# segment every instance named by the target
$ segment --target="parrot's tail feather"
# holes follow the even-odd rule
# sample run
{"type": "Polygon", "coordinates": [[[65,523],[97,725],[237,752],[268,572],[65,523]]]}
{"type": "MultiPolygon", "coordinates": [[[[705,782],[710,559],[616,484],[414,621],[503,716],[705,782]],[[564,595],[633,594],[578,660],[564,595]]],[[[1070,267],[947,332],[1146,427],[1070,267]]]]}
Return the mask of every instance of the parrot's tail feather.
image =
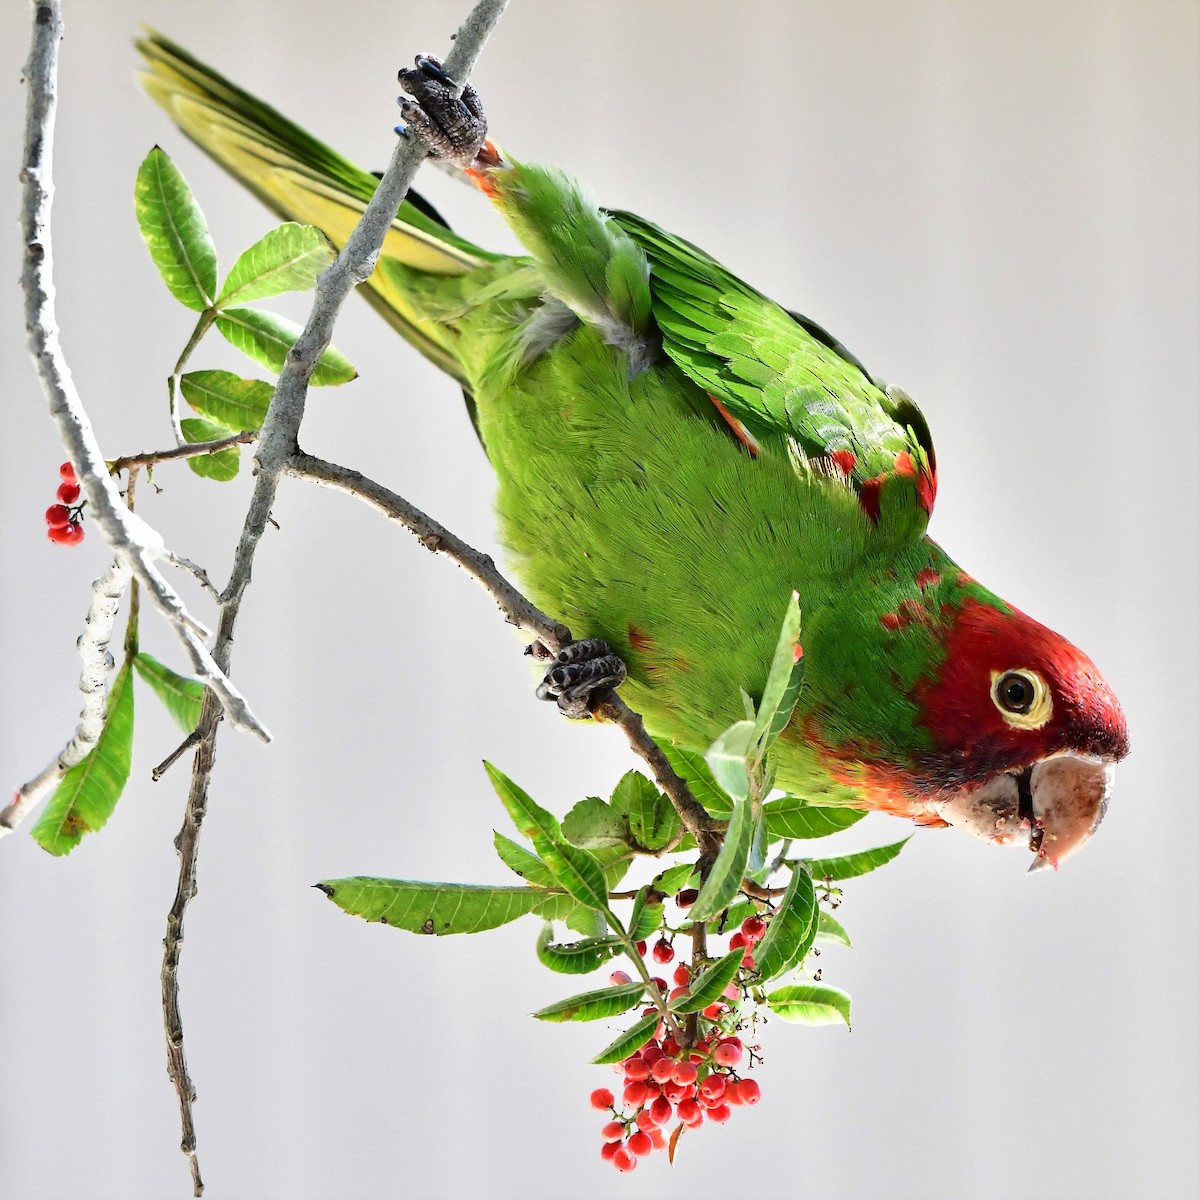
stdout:
{"type": "MultiPolygon", "coordinates": [[[[147,65],[140,76],[145,89],[190,138],[281,217],[316,226],[339,248],[344,244],[377,186],[378,179],[340,156],[270,106],[236,86],[175,43],[150,29],[136,44],[147,65]]],[[[405,201],[382,246],[381,263],[391,261],[411,270],[436,275],[460,275],[498,258],[453,233],[441,220],[425,211],[429,206],[405,201]]],[[[414,346],[452,376],[463,380],[463,370],[454,349],[454,336],[447,328],[419,313],[401,285],[404,273],[377,269],[366,286],[367,299],[414,346]]]]}

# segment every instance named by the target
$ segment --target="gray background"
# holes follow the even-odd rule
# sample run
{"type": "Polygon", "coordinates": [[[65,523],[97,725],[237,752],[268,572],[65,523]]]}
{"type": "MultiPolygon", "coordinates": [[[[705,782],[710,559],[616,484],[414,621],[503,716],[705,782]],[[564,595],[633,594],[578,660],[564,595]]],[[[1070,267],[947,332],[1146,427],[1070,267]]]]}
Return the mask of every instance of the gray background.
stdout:
{"type": "MultiPolygon", "coordinates": [[[[761,1107],[687,1140],[675,1170],[657,1157],[626,1179],[601,1163],[588,1092],[611,1077],[585,1064],[609,1029],[544,1027],[526,1015],[570,986],[535,964],[527,923],[475,939],[428,941],[345,918],[307,885],[343,873],[503,881],[489,841],[500,811],[478,763],[490,757],[556,810],[611,785],[632,762],[617,733],[569,727],[533,701],[519,645],[472,583],[353,501],[293,483],[283,489],[239,627],[235,675],[277,737],[270,748],[224,730],[183,967],[183,1004],[210,1197],[819,1195],[831,1197],[1186,1197],[1197,1191],[1197,7],[1190,3],[514,3],[478,73],[497,139],[521,156],[563,164],[610,204],[630,207],[698,241],[768,292],[823,321],[874,368],[919,398],[938,439],[942,489],[931,532],[978,577],[1087,648],[1124,700],[1134,744],[1105,827],[1060,875],[1023,879],[1024,859],[952,833],[920,833],[894,867],[851,885],[842,912],[857,948],[827,951],[824,976],[855,994],[854,1032],[770,1027],[761,1107]]],[[[417,49],[443,50],[467,4],[71,2],[63,64],[55,220],[63,342],[108,454],[168,444],[162,381],[191,326],[158,284],[131,217],[136,164],[156,140],[175,155],[201,198],[225,264],[270,225],[263,210],[193,151],[131,84],[136,22],[155,23],[369,167],[388,160],[395,69],[417,49]]],[[[152,786],[147,773],[179,736],[146,693],[140,694],[134,780],[108,828],[59,862],[19,835],[0,844],[0,1189],[10,1197],[155,1197],[187,1194],[174,1099],[165,1079],[157,974],[187,768],[152,786]]],[[[73,645],[103,553],[95,535],[71,553],[48,544],[41,523],[62,455],[22,348],[15,218],[27,9],[0,5],[2,275],[0,349],[4,708],[0,776],[12,788],[62,745],[79,706],[73,645]]],[[[360,304],[350,303],[336,335],[362,379],[312,396],[304,446],[385,479],[477,545],[492,548],[491,478],[452,388],[360,304]]],[[[143,509],[174,545],[224,579],[249,481],[222,488],[171,467],[143,509]]],[[[502,247],[513,244],[477,196],[431,172],[421,184],[468,234],[502,247]]],[[[845,836],[846,846],[874,844],[906,831],[875,816],[845,836]]],[[[151,617],[145,645],[178,663],[175,647],[151,617]]],[[[237,365],[215,341],[194,364],[237,365]]]]}

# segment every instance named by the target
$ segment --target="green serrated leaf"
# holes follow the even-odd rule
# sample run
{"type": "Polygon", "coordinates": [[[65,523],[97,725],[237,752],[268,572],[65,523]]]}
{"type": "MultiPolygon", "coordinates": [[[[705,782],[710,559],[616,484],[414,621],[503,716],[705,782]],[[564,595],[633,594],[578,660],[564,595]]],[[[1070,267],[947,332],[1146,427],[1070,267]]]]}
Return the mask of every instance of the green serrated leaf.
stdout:
{"type": "Polygon", "coordinates": [[[615,787],[611,796],[610,802],[614,810],[626,816],[630,814],[634,805],[647,795],[658,791],[652,781],[637,770],[630,770],[624,774],[615,787]]]}
{"type": "Polygon", "coordinates": [[[153,261],[172,295],[189,309],[200,313],[209,307],[216,292],[217,264],[215,249],[203,214],[182,174],[163,150],[156,145],[139,166],[135,184],[135,211],[139,229],[153,261]]]}
{"type": "Polygon", "coordinates": [[[709,921],[733,900],[745,875],[753,829],[753,817],[749,801],[740,798],[735,803],[721,848],[689,914],[691,921],[709,921]]]}
{"type": "Polygon", "coordinates": [[[866,816],[866,811],[847,807],[814,806],[798,796],[787,795],[779,799],[765,802],[764,811],[769,832],[774,838],[811,839],[824,837],[848,828],[866,816]]]}
{"type": "Polygon", "coordinates": [[[906,838],[894,843],[842,856],[805,860],[814,879],[842,880],[862,875],[881,867],[895,858],[910,838],[906,838]]]}
{"type": "Polygon", "coordinates": [[[697,976],[690,986],[687,994],[671,1002],[670,1007],[673,1011],[680,1013],[698,1012],[721,999],[726,988],[736,977],[746,953],[745,948],[739,947],[709,966],[697,976]]]}
{"type": "Polygon", "coordinates": [[[669,799],[646,777],[634,772],[635,776],[643,782],[631,787],[628,815],[629,832],[635,843],[648,851],[655,852],[663,850],[675,839],[681,828],[681,820],[669,799]]]}
{"type": "Polygon", "coordinates": [[[311,226],[288,222],[271,231],[239,256],[232,268],[216,301],[216,307],[225,308],[233,304],[242,304],[290,291],[303,291],[314,287],[318,276],[334,262],[335,251],[320,231],[311,226]]]}
{"type": "Polygon", "coordinates": [[[179,674],[145,652],[139,652],[133,660],[138,674],[152,689],[175,721],[185,733],[191,733],[199,722],[203,703],[205,688],[200,680],[179,674]]]}
{"type": "Polygon", "coordinates": [[[66,772],[32,831],[32,837],[43,849],[56,856],[65,855],[77,846],[85,834],[99,830],[111,816],[127,782],[130,771],[134,716],[134,690],[132,686],[130,662],[126,661],[114,677],[109,693],[105,720],[96,744],[84,759],[66,772]]]}
{"type": "Polygon", "coordinates": [[[816,936],[818,940],[824,940],[838,943],[851,948],[851,942],[848,934],[842,925],[829,913],[823,909],[819,912],[817,932],[816,936]]]}
{"type": "Polygon", "coordinates": [[[656,1012],[642,1018],[628,1031],[620,1035],[595,1057],[591,1061],[593,1065],[606,1065],[621,1062],[639,1050],[651,1040],[661,1019],[660,1014],[656,1012]]]}
{"type": "MultiPolygon", "coordinates": [[[[238,474],[240,459],[240,446],[235,445],[226,449],[188,459],[188,465],[195,474],[221,482],[231,481],[238,474]]],[[[185,441],[190,444],[195,444],[216,441],[229,436],[230,431],[202,418],[187,418],[180,422],[185,441]]]]}
{"type": "Polygon", "coordinates": [[[803,660],[801,656],[799,639],[801,624],[798,593],[793,592],[789,601],[772,662],[757,711],[752,741],[766,752],[790,719],[795,705],[803,675],[803,660]]]}
{"type": "Polygon", "coordinates": [[[779,908],[769,921],[766,934],[754,951],[756,969],[765,983],[786,974],[801,964],[811,947],[817,931],[817,905],[811,877],[803,865],[796,865],[779,908]]]}
{"type": "Polygon", "coordinates": [[[222,370],[199,370],[182,374],[180,381],[182,393],[186,401],[203,417],[231,432],[242,432],[259,430],[265,418],[273,392],[272,385],[262,380],[244,379],[231,372],[222,370]]]}
{"type": "Polygon", "coordinates": [[[551,970],[566,974],[586,974],[597,969],[620,952],[621,942],[615,938],[590,938],[568,943],[554,943],[552,925],[546,924],[539,935],[536,949],[539,960],[551,970]]]}
{"type": "Polygon", "coordinates": [[[719,818],[727,818],[732,810],[732,798],[719,786],[702,753],[665,741],[660,744],[673,769],[688,785],[694,796],[710,815],[719,818]]]}
{"type": "Polygon", "coordinates": [[[503,863],[534,887],[549,888],[557,888],[557,882],[551,870],[532,852],[498,832],[494,831],[494,845],[497,853],[503,863]]]}
{"type": "MultiPolygon", "coordinates": [[[[216,327],[227,340],[253,360],[277,373],[282,371],[288,352],[303,330],[299,325],[275,314],[255,309],[241,307],[225,309],[216,319],[216,327]]],[[[310,384],[317,386],[342,384],[354,379],[357,373],[351,363],[335,347],[329,346],[321,356],[311,377],[310,384]]]]}
{"type": "Polygon", "coordinates": [[[593,849],[627,844],[628,829],[624,818],[607,803],[598,797],[587,797],[574,805],[563,818],[561,828],[563,837],[572,844],[580,848],[593,849]]]}
{"type": "Polygon", "coordinates": [[[750,771],[754,756],[755,740],[755,727],[752,721],[738,721],[725,730],[710,746],[705,756],[707,763],[719,785],[735,799],[742,799],[749,795],[750,785],[750,771]]]}
{"type": "Polygon", "coordinates": [[[645,985],[640,980],[631,983],[582,993],[550,1005],[531,1014],[537,1019],[554,1022],[573,1021],[588,1021],[613,1017],[627,1011],[643,998],[645,985]]]}
{"type": "Polygon", "coordinates": [[[316,886],[340,908],[349,914],[416,933],[438,935],[474,933],[496,928],[535,911],[548,900],[555,898],[542,889],[515,886],[511,887],[399,880],[373,877],[349,877],[321,882],[316,886]]]}
{"type": "Polygon", "coordinates": [[[839,989],[824,985],[812,984],[789,985],[766,995],[766,1001],[771,1010],[784,1020],[812,1026],[820,1026],[843,1023],[850,1028],[851,997],[839,989]]]}
{"type": "Polygon", "coordinates": [[[661,900],[650,900],[651,886],[647,885],[639,890],[634,901],[628,927],[628,935],[634,942],[646,939],[661,927],[663,916],[663,904],[661,900]]]}

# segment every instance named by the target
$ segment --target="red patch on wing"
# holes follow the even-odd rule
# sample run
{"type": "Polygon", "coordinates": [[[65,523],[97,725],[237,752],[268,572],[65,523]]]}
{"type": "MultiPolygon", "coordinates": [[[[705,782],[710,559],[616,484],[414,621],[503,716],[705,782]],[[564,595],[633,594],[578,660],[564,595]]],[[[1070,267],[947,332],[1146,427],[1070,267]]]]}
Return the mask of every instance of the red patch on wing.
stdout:
{"type": "Polygon", "coordinates": [[[903,623],[898,613],[889,611],[882,614],[880,618],[880,624],[886,629],[893,631],[900,629],[903,623]]]}
{"type": "Polygon", "coordinates": [[[880,496],[883,484],[888,476],[880,474],[864,482],[859,493],[859,502],[864,511],[873,523],[878,523],[880,508],[880,496]]]}
{"type": "Polygon", "coordinates": [[[831,460],[842,474],[848,476],[854,470],[857,460],[856,455],[848,449],[842,449],[831,452],[829,456],[831,460]]]}
{"type": "Polygon", "coordinates": [[[630,644],[636,650],[645,652],[654,648],[654,641],[649,635],[639,628],[631,624],[627,627],[627,632],[630,644]]]}
{"type": "Polygon", "coordinates": [[[735,436],[745,447],[752,457],[757,457],[760,450],[760,446],[741,421],[730,413],[724,405],[714,396],[710,393],[706,393],[708,397],[727,424],[735,436]]]}
{"type": "Polygon", "coordinates": [[[923,568],[915,575],[915,581],[919,589],[923,591],[930,587],[936,586],[941,581],[941,576],[939,572],[931,568],[923,568]]]}

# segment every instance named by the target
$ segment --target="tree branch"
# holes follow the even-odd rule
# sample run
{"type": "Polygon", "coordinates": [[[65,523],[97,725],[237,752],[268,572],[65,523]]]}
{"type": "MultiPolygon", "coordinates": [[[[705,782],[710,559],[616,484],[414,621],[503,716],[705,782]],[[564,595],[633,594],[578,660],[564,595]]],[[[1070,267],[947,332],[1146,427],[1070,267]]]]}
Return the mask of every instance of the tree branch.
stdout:
{"type": "MultiPolygon", "coordinates": [[[[130,467],[144,465],[152,466],[164,461],[194,458],[216,453],[234,446],[254,442],[258,435],[256,431],[248,430],[213,441],[180,445],[170,449],[123,456],[107,463],[108,472],[115,474],[130,467]]],[[[175,556],[165,551],[160,556],[174,562],[175,556]]]]}

